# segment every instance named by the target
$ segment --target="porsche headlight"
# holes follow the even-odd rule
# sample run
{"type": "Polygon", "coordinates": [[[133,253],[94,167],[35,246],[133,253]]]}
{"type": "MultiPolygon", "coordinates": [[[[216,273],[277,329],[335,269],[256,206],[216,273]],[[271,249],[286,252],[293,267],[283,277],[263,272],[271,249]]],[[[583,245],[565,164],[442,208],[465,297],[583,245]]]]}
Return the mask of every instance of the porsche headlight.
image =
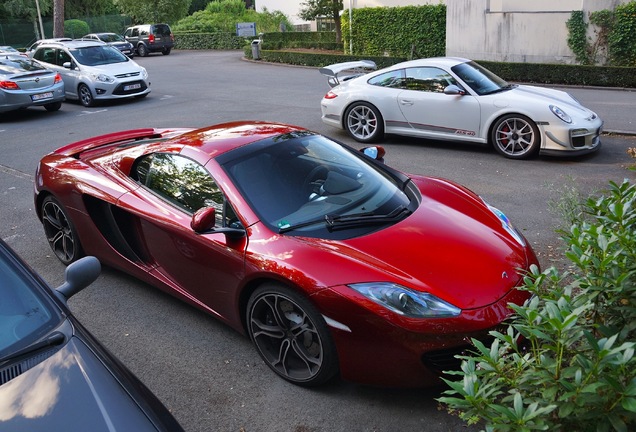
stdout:
{"type": "Polygon", "coordinates": [[[559,118],[563,121],[569,124],[573,122],[570,116],[557,106],[553,105],[549,105],[550,110],[559,118]]]}
{"type": "Polygon", "coordinates": [[[373,283],[361,283],[348,285],[353,289],[375,302],[400,315],[415,318],[435,318],[454,317],[460,315],[461,309],[454,306],[429,293],[415,291],[394,283],[384,282],[377,282],[373,283]]]}
{"type": "Polygon", "coordinates": [[[498,209],[490,205],[484,201],[485,204],[491,212],[497,216],[501,222],[503,227],[517,242],[523,246],[527,245],[523,237],[514,227],[510,221],[505,214],[498,209]]]}
{"type": "Polygon", "coordinates": [[[103,74],[93,74],[92,77],[95,81],[102,82],[110,83],[114,82],[114,79],[111,77],[107,75],[103,74]]]}

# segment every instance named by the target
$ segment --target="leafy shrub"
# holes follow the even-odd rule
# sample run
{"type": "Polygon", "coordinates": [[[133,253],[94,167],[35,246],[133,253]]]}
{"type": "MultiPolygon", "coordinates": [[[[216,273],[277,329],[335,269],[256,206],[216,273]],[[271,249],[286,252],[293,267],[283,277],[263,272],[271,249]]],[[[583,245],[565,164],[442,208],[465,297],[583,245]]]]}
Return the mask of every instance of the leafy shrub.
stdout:
{"type": "Polygon", "coordinates": [[[571,273],[561,273],[553,267],[541,273],[535,266],[525,278],[525,287],[535,296],[523,306],[512,306],[515,314],[506,333],[492,332],[495,341],[489,347],[475,340],[475,353],[462,356],[462,370],[448,373],[462,377],[457,381],[445,379],[450,387],[439,400],[470,424],[483,423],[487,431],[529,431],[534,430],[567,431],[628,431],[636,425],[636,360],[634,356],[636,329],[636,186],[625,181],[621,184],[611,183],[606,194],[596,199],[590,198],[585,202],[579,219],[563,237],[569,247],[566,254],[574,269],[571,273]]]}
{"type": "Polygon", "coordinates": [[[85,35],[90,32],[90,27],[85,21],[74,19],[64,21],[64,36],[72,38],[79,38],[85,35]]]}

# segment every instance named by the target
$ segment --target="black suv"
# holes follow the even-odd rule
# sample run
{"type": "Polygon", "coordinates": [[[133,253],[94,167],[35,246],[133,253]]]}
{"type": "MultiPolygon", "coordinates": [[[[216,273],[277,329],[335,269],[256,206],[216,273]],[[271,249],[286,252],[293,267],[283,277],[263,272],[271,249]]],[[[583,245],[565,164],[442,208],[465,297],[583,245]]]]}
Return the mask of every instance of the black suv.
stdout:
{"type": "Polygon", "coordinates": [[[174,37],[168,24],[147,24],[143,25],[139,25],[127,28],[124,34],[125,39],[133,45],[139,56],[143,57],[147,56],[150,52],[160,52],[165,55],[169,55],[174,45],[174,37]]]}

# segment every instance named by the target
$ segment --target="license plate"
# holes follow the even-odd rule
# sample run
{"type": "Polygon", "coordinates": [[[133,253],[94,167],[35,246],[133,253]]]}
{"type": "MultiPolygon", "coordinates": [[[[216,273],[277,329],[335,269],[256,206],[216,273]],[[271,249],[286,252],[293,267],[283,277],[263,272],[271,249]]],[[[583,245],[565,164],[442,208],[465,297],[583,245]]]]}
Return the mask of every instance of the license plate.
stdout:
{"type": "Polygon", "coordinates": [[[133,84],[124,86],[124,91],[134,90],[135,89],[139,89],[141,88],[141,84],[137,83],[135,84],[133,84]]]}
{"type": "Polygon", "coordinates": [[[51,92],[47,92],[45,93],[33,95],[31,97],[33,101],[37,101],[39,100],[51,98],[53,97],[53,93],[51,92]]]}

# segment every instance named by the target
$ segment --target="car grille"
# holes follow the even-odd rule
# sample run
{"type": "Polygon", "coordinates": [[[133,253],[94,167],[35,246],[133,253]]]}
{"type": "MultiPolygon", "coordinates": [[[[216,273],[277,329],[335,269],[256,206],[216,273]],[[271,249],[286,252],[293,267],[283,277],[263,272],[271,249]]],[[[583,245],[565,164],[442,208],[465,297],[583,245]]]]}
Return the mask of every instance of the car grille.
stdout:
{"type": "Polygon", "coordinates": [[[126,78],[135,77],[140,75],[140,72],[131,72],[129,73],[115,75],[116,78],[121,78],[119,79],[126,78]]]}
{"type": "Polygon", "coordinates": [[[147,87],[146,83],[142,80],[138,80],[140,81],[135,81],[123,83],[117,86],[113,91],[113,95],[123,95],[136,94],[145,91],[147,87]],[[136,85],[134,84],[138,84],[142,87],[125,90],[126,86],[136,85]]]}

